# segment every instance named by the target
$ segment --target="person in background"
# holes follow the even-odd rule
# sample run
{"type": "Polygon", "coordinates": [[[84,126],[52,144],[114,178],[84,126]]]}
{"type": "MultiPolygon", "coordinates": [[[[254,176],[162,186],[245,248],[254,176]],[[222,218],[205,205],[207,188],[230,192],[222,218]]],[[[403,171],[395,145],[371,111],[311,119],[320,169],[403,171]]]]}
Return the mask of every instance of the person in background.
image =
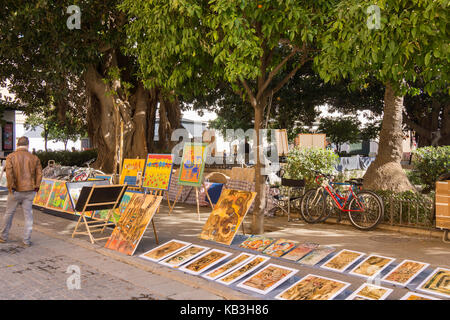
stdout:
{"type": "Polygon", "coordinates": [[[6,243],[13,218],[18,205],[21,204],[24,215],[25,221],[23,241],[24,246],[31,246],[31,235],[33,224],[33,217],[32,204],[36,193],[39,189],[42,177],[42,167],[39,158],[28,151],[29,141],[27,137],[19,137],[17,144],[17,150],[6,157],[6,172],[8,192],[7,207],[3,219],[3,226],[0,230],[0,243],[6,243]]]}

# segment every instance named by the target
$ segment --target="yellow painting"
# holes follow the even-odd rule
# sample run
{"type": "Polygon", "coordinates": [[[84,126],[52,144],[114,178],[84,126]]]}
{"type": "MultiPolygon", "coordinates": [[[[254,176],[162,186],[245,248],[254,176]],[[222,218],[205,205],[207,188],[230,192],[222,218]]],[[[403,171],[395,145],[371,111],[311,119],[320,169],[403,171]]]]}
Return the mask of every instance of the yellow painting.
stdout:
{"type": "Polygon", "coordinates": [[[145,164],[145,159],[124,159],[122,169],[120,176],[120,184],[126,184],[134,186],[140,186],[142,178],[143,173],[145,164]]]}
{"type": "Polygon", "coordinates": [[[237,268],[246,262],[251,258],[255,256],[254,255],[245,253],[242,253],[230,261],[219,267],[213,270],[206,273],[206,274],[202,276],[211,280],[214,280],[237,268]]]}
{"type": "Polygon", "coordinates": [[[192,245],[187,248],[175,254],[164,260],[160,261],[161,264],[172,267],[176,268],[185,263],[193,259],[208,250],[208,248],[206,247],[196,245],[192,245]]]}
{"type": "Polygon", "coordinates": [[[377,275],[390,265],[394,259],[386,257],[374,255],[371,255],[354,268],[350,273],[353,274],[366,277],[374,277],[377,275]]]}
{"type": "Polygon", "coordinates": [[[429,264],[411,260],[405,260],[385,276],[382,280],[390,283],[397,284],[405,286],[409,284],[414,278],[429,266],[429,264]]]}
{"type": "Polygon", "coordinates": [[[172,172],[173,162],[173,154],[148,154],[146,163],[145,168],[143,180],[142,187],[161,190],[168,190],[170,182],[172,172]]]}
{"type": "Polygon", "coordinates": [[[232,254],[230,253],[215,249],[210,251],[197,258],[193,261],[188,263],[184,266],[179,269],[192,274],[198,274],[213,266],[222,261],[226,258],[232,254]]]}
{"type": "Polygon", "coordinates": [[[393,290],[391,289],[375,285],[365,283],[356,290],[353,294],[348,297],[348,300],[351,300],[357,297],[360,297],[372,300],[384,300],[393,290]]]}
{"type": "Polygon", "coordinates": [[[172,240],[168,242],[149,251],[144,253],[139,257],[152,261],[159,261],[173,254],[190,245],[190,243],[178,240],[172,240]]]}
{"type": "Polygon", "coordinates": [[[344,249],[338,253],[322,265],[322,268],[329,269],[335,271],[343,272],[344,270],[357,260],[364,255],[363,253],[344,249]]]}
{"type": "Polygon", "coordinates": [[[417,287],[419,290],[438,295],[443,297],[450,298],[450,269],[440,268],[436,268],[433,273],[429,276],[417,287]]]}
{"type": "Polygon", "coordinates": [[[266,294],[271,291],[296,274],[298,270],[274,264],[270,264],[263,269],[239,284],[238,283],[238,287],[244,288],[262,294],[266,294]]]}
{"type": "Polygon", "coordinates": [[[261,266],[267,261],[270,259],[268,257],[260,256],[256,256],[251,260],[235,270],[221,278],[217,280],[224,284],[229,285],[242,278],[248,274],[261,266]]]}

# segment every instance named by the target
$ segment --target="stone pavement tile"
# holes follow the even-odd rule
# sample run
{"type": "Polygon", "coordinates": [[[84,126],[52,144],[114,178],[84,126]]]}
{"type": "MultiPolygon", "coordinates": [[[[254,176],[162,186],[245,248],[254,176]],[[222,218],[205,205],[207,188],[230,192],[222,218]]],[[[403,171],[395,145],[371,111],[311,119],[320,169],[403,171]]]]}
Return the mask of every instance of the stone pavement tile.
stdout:
{"type": "Polygon", "coordinates": [[[156,285],[152,286],[152,292],[157,292],[162,295],[165,296],[169,297],[178,293],[182,292],[186,293],[187,296],[196,290],[192,287],[186,285],[176,281],[167,281],[167,282],[159,284],[154,284],[156,285]]]}
{"type": "Polygon", "coordinates": [[[224,300],[223,298],[214,294],[201,289],[195,289],[189,292],[180,292],[175,294],[168,297],[169,299],[180,300],[224,300]]]}

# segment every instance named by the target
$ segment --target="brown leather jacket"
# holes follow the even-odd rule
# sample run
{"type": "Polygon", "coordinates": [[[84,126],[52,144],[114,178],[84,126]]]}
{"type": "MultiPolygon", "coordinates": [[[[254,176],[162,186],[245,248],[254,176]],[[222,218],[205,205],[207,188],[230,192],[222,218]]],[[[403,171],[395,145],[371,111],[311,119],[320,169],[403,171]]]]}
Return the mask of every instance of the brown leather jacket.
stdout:
{"type": "Polygon", "coordinates": [[[28,191],[32,191],[39,188],[42,177],[42,167],[39,158],[31,153],[27,149],[18,148],[18,150],[8,155],[6,159],[6,169],[7,185],[10,192],[13,190],[21,192],[28,191]]]}

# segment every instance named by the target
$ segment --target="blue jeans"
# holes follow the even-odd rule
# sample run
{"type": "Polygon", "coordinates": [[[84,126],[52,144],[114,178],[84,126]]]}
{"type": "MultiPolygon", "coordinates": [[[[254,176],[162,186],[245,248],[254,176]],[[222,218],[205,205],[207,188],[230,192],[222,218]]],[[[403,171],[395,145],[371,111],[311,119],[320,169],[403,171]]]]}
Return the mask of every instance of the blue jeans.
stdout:
{"type": "Polygon", "coordinates": [[[8,194],[6,211],[4,215],[3,222],[3,229],[1,229],[0,235],[2,239],[7,240],[10,229],[12,225],[12,221],[18,205],[21,204],[25,220],[24,235],[23,239],[24,243],[30,243],[31,234],[33,225],[33,217],[32,204],[36,193],[35,191],[19,192],[15,191],[8,194]]]}

